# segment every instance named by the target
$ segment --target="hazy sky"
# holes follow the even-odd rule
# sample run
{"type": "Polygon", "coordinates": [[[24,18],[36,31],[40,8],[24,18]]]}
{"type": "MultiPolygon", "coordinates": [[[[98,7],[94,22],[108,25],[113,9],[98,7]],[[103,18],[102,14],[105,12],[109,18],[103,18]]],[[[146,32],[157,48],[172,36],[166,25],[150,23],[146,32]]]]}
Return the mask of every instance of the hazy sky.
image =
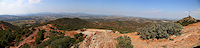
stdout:
{"type": "Polygon", "coordinates": [[[176,18],[181,19],[179,18],[187,17],[189,13],[189,9],[191,9],[191,15],[192,17],[200,19],[200,0],[0,0],[0,15],[8,14],[12,15],[17,14],[36,13],[45,12],[61,12],[74,13],[81,12],[91,14],[102,14],[115,15],[119,15],[134,16],[139,17],[156,18],[172,18],[172,19],[176,18]]]}

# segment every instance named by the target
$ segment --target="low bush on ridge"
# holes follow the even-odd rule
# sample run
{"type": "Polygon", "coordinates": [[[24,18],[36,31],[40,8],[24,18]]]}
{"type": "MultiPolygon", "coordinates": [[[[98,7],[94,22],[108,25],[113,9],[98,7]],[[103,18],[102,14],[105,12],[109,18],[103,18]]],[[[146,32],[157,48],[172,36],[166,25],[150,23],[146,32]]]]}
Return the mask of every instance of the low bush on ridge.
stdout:
{"type": "Polygon", "coordinates": [[[140,35],[141,39],[153,39],[157,38],[155,39],[167,38],[171,35],[181,35],[182,34],[181,29],[183,28],[181,24],[168,22],[169,23],[157,23],[149,25],[147,25],[143,27],[137,29],[138,34],[141,35],[141,37],[140,35]]]}

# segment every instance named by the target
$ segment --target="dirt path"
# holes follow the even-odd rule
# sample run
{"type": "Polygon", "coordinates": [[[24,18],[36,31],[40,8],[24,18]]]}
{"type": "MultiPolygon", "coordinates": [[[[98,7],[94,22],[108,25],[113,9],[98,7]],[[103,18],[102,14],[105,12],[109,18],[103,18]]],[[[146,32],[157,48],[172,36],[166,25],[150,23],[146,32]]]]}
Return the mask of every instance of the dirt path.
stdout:
{"type": "Polygon", "coordinates": [[[33,33],[33,34],[30,35],[22,41],[20,41],[19,45],[15,48],[18,48],[25,44],[26,43],[35,42],[35,39],[32,38],[35,37],[39,31],[37,28],[33,33]]]}

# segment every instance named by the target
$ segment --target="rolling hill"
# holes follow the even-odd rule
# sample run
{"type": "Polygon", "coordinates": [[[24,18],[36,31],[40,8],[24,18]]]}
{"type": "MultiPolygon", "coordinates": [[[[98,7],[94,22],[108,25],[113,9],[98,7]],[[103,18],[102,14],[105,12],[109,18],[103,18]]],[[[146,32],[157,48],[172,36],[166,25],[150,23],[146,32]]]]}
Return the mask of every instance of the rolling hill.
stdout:
{"type": "Polygon", "coordinates": [[[35,27],[40,26],[48,24],[52,24],[54,26],[58,28],[56,29],[63,30],[68,30],[68,31],[72,30],[76,30],[84,28],[95,28],[96,25],[90,22],[83,20],[82,20],[78,18],[60,18],[62,19],[52,20],[54,21],[49,21],[45,23],[34,25],[32,26],[35,27]]]}
{"type": "Polygon", "coordinates": [[[7,29],[15,30],[20,28],[20,27],[13,25],[7,22],[1,21],[0,22],[0,30],[9,30],[7,29]]]}
{"type": "Polygon", "coordinates": [[[179,23],[184,26],[188,26],[187,25],[199,22],[199,20],[194,19],[194,18],[189,15],[189,16],[179,20],[180,21],[176,21],[175,23],[179,23]]]}
{"type": "Polygon", "coordinates": [[[137,28],[148,24],[152,24],[152,22],[140,23],[139,23],[135,21],[110,21],[106,22],[103,22],[99,24],[98,24],[101,28],[110,29],[115,31],[119,31],[121,33],[127,33],[136,31],[137,28]]]}

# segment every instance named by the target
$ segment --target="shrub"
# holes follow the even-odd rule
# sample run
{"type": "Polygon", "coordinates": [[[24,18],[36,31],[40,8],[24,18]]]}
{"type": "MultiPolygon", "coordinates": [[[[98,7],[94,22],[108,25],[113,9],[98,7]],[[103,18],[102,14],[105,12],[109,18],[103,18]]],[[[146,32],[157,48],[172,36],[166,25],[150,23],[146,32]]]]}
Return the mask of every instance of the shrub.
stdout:
{"type": "Polygon", "coordinates": [[[13,39],[13,36],[11,30],[8,30],[4,32],[6,34],[2,35],[1,34],[0,42],[0,46],[1,48],[5,48],[5,44],[6,46],[9,42],[10,44],[13,39]]]}
{"type": "Polygon", "coordinates": [[[118,45],[116,45],[117,47],[124,48],[133,48],[133,45],[131,43],[131,39],[129,37],[125,36],[124,37],[120,36],[121,37],[117,37],[116,39],[118,43],[118,45]]]}
{"type": "Polygon", "coordinates": [[[16,35],[15,41],[16,39],[15,43],[18,43],[20,41],[21,35],[16,35]]]}
{"type": "Polygon", "coordinates": [[[83,36],[85,34],[79,33],[79,36],[83,36]]]}
{"type": "Polygon", "coordinates": [[[38,44],[42,43],[39,41],[44,39],[43,31],[44,32],[46,31],[42,30],[37,33],[37,34],[39,37],[35,39],[35,43],[38,44]]]}
{"type": "Polygon", "coordinates": [[[56,41],[51,42],[50,47],[53,48],[70,48],[76,40],[75,39],[68,36],[66,36],[66,37],[55,40],[56,41]]]}
{"type": "Polygon", "coordinates": [[[162,47],[166,48],[167,45],[163,45],[162,47]]]}
{"type": "Polygon", "coordinates": [[[156,39],[167,38],[171,35],[181,35],[182,34],[181,29],[183,28],[181,24],[175,23],[170,23],[172,22],[168,23],[157,23],[149,25],[147,25],[143,27],[137,29],[138,34],[142,36],[140,36],[142,40],[143,39],[151,39],[152,38],[153,39],[158,38],[156,39]]]}
{"type": "Polygon", "coordinates": [[[50,29],[55,29],[52,27],[50,27],[50,29]]]}
{"type": "Polygon", "coordinates": [[[168,40],[174,41],[174,39],[170,39],[168,40]]]}
{"type": "Polygon", "coordinates": [[[23,44],[25,45],[21,46],[21,48],[29,48],[31,47],[27,44],[23,44]]]}
{"type": "Polygon", "coordinates": [[[77,39],[78,39],[79,35],[78,34],[74,34],[74,38],[77,39]]]}
{"type": "Polygon", "coordinates": [[[36,47],[40,48],[41,46],[41,48],[46,46],[50,44],[52,44],[50,43],[56,40],[64,37],[64,35],[60,35],[62,36],[51,36],[50,39],[37,45],[36,47]]]}
{"type": "Polygon", "coordinates": [[[57,34],[61,35],[63,33],[59,31],[59,33],[57,34]]]}
{"type": "Polygon", "coordinates": [[[78,41],[83,41],[85,39],[81,36],[77,38],[80,40],[78,41]]]}
{"type": "Polygon", "coordinates": [[[77,39],[80,37],[81,37],[85,34],[80,33],[78,34],[74,34],[74,38],[77,39]]]}
{"type": "Polygon", "coordinates": [[[53,31],[49,30],[51,31],[50,32],[55,33],[57,32],[53,31]]]}
{"type": "Polygon", "coordinates": [[[50,39],[37,45],[36,48],[44,48],[45,46],[49,46],[51,48],[70,48],[71,46],[76,44],[84,40],[84,39],[82,35],[84,34],[79,33],[81,34],[75,34],[75,36],[76,36],[78,40],[75,40],[75,39],[68,36],[65,37],[64,34],[62,34],[59,36],[51,36],[50,39]]]}
{"type": "Polygon", "coordinates": [[[40,44],[40,38],[36,38],[35,41],[36,44],[40,44]]]}

